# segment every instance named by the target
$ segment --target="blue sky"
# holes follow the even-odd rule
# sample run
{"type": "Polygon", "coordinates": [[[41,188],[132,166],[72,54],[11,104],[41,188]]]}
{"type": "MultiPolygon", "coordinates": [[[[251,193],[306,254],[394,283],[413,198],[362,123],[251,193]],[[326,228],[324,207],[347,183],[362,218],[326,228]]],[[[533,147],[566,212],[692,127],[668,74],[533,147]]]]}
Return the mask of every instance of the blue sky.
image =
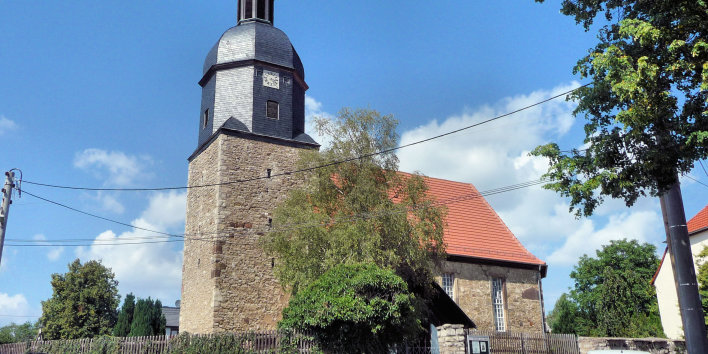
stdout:
{"type": "MultiPolygon", "coordinates": [[[[163,2],[157,1],[69,1],[54,2],[0,1],[0,146],[3,152],[0,169],[21,168],[26,180],[54,184],[101,187],[146,187],[186,185],[188,157],[196,147],[199,116],[201,68],[206,53],[224,31],[235,24],[236,0],[163,2]]],[[[464,126],[546,98],[581,84],[572,74],[573,63],[593,45],[594,33],[587,33],[559,12],[559,0],[538,4],[532,1],[440,1],[433,3],[393,1],[280,1],[276,1],[275,25],[287,33],[305,64],[309,115],[333,115],[342,107],[369,107],[394,115],[400,120],[399,131],[404,143],[464,126]]],[[[145,237],[144,232],[77,214],[25,195],[13,204],[6,238],[45,241],[80,239],[83,247],[19,247],[6,244],[0,268],[0,324],[23,321],[41,313],[40,301],[51,297],[50,274],[64,272],[72,259],[101,259],[116,272],[122,296],[131,291],[140,297],[157,297],[169,305],[180,297],[181,243],[91,247],[92,241],[145,237]]],[[[401,169],[475,184],[480,191],[535,179],[545,170],[545,163],[526,154],[541,142],[558,141],[568,149],[582,143],[582,122],[571,117],[573,104],[559,100],[491,124],[400,152],[401,169]]],[[[547,311],[572,282],[568,276],[579,255],[590,253],[609,240],[625,237],[650,242],[662,251],[663,232],[657,200],[645,199],[630,209],[618,201],[608,201],[593,218],[577,220],[567,213],[567,201],[536,186],[487,198],[524,245],[550,265],[544,284],[547,311]]],[[[93,213],[142,227],[177,234],[184,232],[184,193],[64,191],[25,184],[26,191],[93,213]]],[[[686,213],[689,218],[705,206],[708,189],[687,179],[683,185],[686,213]]],[[[708,178],[699,167],[691,176],[707,184],[708,178]]]]}

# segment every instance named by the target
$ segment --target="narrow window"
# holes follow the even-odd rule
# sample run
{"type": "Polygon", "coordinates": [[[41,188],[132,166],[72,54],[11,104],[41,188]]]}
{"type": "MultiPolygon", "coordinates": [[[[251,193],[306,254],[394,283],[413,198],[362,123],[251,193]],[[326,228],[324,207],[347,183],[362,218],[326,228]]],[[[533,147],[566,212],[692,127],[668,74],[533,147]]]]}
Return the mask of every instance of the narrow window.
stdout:
{"type": "Polygon", "coordinates": [[[267,178],[270,178],[271,176],[272,169],[271,171],[271,169],[267,169],[267,178]]]}
{"type": "Polygon", "coordinates": [[[257,0],[257,18],[265,20],[266,18],[266,0],[257,0]]]}
{"type": "Polygon", "coordinates": [[[208,124],[209,120],[209,110],[208,108],[204,111],[203,116],[203,128],[206,128],[208,124]]]}
{"type": "Polygon", "coordinates": [[[454,275],[451,273],[443,273],[442,276],[442,285],[443,289],[447,294],[450,298],[454,300],[454,286],[453,288],[454,282],[454,275]]]}
{"type": "Polygon", "coordinates": [[[495,324],[495,328],[497,331],[504,332],[506,331],[505,321],[504,302],[504,293],[503,288],[504,282],[502,278],[492,278],[492,299],[494,320],[495,324]]]}
{"type": "Polygon", "coordinates": [[[254,0],[245,0],[246,2],[245,4],[244,19],[248,19],[253,18],[253,10],[252,1],[254,0]]]}
{"type": "Polygon", "coordinates": [[[272,218],[269,218],[268,221],[268,227],[272,227],[272,218]]]}
{"type": "Polygon", "coordinates": [[[268,100],[267,102],[266,113],[267,118],[274,119],[278,119],[279,117],[279,106],[278,102],[268,100]]]}

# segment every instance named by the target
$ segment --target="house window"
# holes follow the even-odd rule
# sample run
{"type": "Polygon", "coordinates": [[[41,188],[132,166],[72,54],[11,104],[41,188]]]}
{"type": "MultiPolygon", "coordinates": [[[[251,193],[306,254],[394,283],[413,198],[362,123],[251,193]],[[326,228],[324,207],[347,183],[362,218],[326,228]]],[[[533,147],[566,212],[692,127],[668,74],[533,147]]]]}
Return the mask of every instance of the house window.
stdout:
{"type": "Polygon", "coordinates": [[[504,304],[504,280],[501,278],[492,278],[492,296],[493,312],[495,327],[496,330],[502,332],[506,331],[505,319],[504,304]]]}
{"type": "Polygon", "coordinates": [[[208,108],[204,111],[203,116],[203,128],[206,128],[208,124],[209,118],[209,110],[208,108]]]}
{"type": "Polygon", "coordinates": [[[442,276],[442,287],[446,294],[452,299],[454,299],[453,294],[454,296],[453,284],[454,286],[454,275],[451,273],[443,273],[442,276]]]}
{"type": "Polygon", "coordinates": [[[267,103],[266,110],[266,114],[267,118],[276,119],[280,118],[279,117],[279,106],[278,102],[268,100],[267,103]]]}

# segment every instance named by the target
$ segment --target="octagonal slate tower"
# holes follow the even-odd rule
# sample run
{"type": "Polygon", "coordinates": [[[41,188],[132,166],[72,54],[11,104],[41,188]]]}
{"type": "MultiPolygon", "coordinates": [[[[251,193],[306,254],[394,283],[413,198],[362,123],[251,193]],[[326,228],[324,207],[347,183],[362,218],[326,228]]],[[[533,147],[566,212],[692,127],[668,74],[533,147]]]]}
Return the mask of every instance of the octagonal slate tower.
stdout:
{"type": "Polygon", "coordinates": [[[187,206],[180,318],[180,331],[195,333],[274,329],[289,298],[275,278],[272,269],[276,261],[262,251],[258,241],[270,228],[272,211],[286,196],[288,191],[303,183],[299,174],[279,174],[294,170],[300,152],[304,149],[316,149],[320,146],[304,132],[304,99],[307,86],[301,61],[286,35],[273,26],[273,0],[240,0],[239,5],[238,24],[224,33],[207,55],[201,80],[202,96],[197,149],[189,158],[187,206]]]}

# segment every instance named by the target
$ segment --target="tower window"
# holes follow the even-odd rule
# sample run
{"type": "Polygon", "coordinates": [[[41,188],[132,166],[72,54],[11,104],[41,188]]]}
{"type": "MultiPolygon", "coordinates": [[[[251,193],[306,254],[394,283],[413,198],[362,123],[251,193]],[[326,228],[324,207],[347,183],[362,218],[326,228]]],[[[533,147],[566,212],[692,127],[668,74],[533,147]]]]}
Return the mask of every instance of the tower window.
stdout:
{"type": "Polygon", "coordinates": [[[204,111],[203,116],[203,128],[206,128],[208,124],[209,120],[209,110],[208,108],[204,111]]]}
{"type": "Polygon", "coordinates": [[[275,119],[279,119],[279,106],[278,102],[268,100],[267,102],[266,111],[266,117],[268,118],[275,119]]]}
{"type": "Polygon", "coordinates": [[[442,276],[442,285],[443,289],[447,294],[450,298],[454,300],[454,286],[453,288],[454,282],[454,274],[450,273],[443,273],[442,276]]]}
{"type": "Polygon", "coordinates": [[[492,296],[493,312],[495,327],[496,330],[502,332],[506,331],[505,315],[504,304],[504,293],[503,289],[504,281],[502,278],[493,278],[491,283],[492,287],[492,296]]]}
{"type": "Polygon", "coordinates": [[[271,169],[267,169],[266,172],[267,178],[271,178],[271,174],[272,170],[271,169]]]}

